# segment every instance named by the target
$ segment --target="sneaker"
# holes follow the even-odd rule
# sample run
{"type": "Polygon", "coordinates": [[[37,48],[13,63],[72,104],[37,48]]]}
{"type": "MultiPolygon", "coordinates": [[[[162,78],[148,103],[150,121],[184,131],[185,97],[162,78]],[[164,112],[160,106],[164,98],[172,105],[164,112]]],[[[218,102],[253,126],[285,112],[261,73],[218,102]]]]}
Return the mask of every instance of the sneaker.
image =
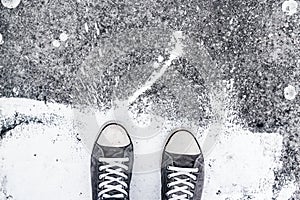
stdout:
{"type": "Polygon", "coordinates": [[[172,134],[168,140],[164,149],[162,157],[161,176],[161,200],[200,200],[202,193],[204,181],[204,159],[199,145],[195,137],[189,132],[185,130],[179,130],[172,134]]]}
{"type": "Polygon", "coordinates": [[[100,133],[94,145],[93,150],[91,157],[91,172],[92,192],[93,200],[114,199],[118,199],[129,200],[129,191],[132,172],[133,162],[133,146],[130,138],[125,128],[117,123],[110,123],[103,128],[100,133]]]}

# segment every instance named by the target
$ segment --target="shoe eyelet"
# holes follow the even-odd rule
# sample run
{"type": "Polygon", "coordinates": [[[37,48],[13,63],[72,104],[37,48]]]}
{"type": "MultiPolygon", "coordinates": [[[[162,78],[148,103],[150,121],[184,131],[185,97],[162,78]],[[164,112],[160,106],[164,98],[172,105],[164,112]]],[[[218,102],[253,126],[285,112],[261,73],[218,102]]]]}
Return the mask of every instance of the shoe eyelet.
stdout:
{"type": "Polygon", "coordinates": [[[167,175],[167,178],[170,179],[171,178],[170,175],[167,175]]]}
{"type": "Polygon", "coordinates": [[[170,184],[167,184],[168,189],[170,186],[170,184]]]}

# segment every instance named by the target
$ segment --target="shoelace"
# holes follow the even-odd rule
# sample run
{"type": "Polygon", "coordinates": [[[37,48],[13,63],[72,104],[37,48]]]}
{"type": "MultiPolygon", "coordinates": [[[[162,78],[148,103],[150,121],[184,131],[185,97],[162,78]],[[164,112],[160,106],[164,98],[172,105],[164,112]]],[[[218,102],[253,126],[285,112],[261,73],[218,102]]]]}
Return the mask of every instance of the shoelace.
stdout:
{"type": "Polygon", "coordinates": [[[171,166],[168,166],[167,169],[168,170],[173,172],[168,175],[168,179],[174,178],[174,181],[170,182],[167,186],[168,188],[173,187],[173,188],[166,193],[169,198],[168,200],[188,200],[188,199],[193,197],[193,193],[188,189],[194,189],[195,185],[191,182],[190,183],[190,179],[193,179],[195,182],[197,177],[193,174],[191,173],[196,173],[198,172],[198,168],[183,168],[171,166]],[[187,177],[188,178],[183,178],[183,177],[187,177]],[[182,185],[180,186],[177,185],[182,185]],[[178,194],[181,193],[180,195],[178,194]]]}
{"type": "Polygon", "coordinates": [[[128,184],[124,181],[128,179],[128,177],[124,172],[124,170],[128,171],[128,166],[122,163],[130,161],[128,157],[124,158],[98,158],[99,162],[103,162],[107,164],[104,165],[99,167],[99,171],[104,171],[107,173],[103,173],[98,176],[100,180],[104,179],[104,181],[99,184],[98,187],[103,189],[98,193],[98,197],[102,197],[107,199],[112,198],[124,198],[128,196],[128,192],[124,189],[128,188],[128,184]],[[112,192],[110,191],[115,191],[115,194],[111,195],[107,193],[112,192]]]}

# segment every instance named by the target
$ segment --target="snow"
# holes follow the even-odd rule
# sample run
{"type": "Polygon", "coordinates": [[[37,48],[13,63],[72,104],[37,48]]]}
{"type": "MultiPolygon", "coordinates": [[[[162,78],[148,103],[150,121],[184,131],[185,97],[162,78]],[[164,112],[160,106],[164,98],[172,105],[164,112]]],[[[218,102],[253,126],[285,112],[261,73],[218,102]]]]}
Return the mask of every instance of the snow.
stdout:
{"type": "Polygon", "coordinates": [[[280,167],[278,159],[280,155],[281,143],[282,137],[278,135],[261,134],[257,135],[247,131],[237,130],[230,130],[232,131],[228,137],[220,137],[220,142],[206,161],[206,184],[203,199],[224,199],[228,198],[237,199],[241,199],[247,195],[251,196],[255,199],[262,200],[268,200],[272,199],[272,186],[274,179],[273,170],[280,167]],[[222,192],[218,195],[216,194],[218,190],[222,192]],[[212,167],[207,166],[208,162],[212,167]]]}
{"type": "MultiPolygon", "coordinates": [[[[14,98],[1,98],[0,103],[0,115],[4,118],[13,117],[16,112],[26,115],[43,119],[50,118],[54,122],[45,124],[37,123],[22,124],[10,131],[6,135],[0,142],[0,182],[2,186],[0,193],[0,200],[11,195],[13,199],[32,200],[43,199],[47,200],[58,199],[91,200],[91,194],[89,168],[90,150],[93,141],[102,125],[107,121],[117,118],[118,110],[111,111],[111,113],[103,113],[92,108],[78,109],[63,105],[52,103],[46,104],[38,101],[14,98]]],[[[227,125],[220,132],[214,147],[209,153],[205,153],[205,185],[202,199],[240,199],[247,195],[259,200],[272,199],[272,186],[274,182],[274,176],[273,171],[281,165],[279,160],[281,149],[282,137],[275,133],[270,134],[260,133],[256,134],[233,125],[227,125]]],[[[135,200],[144,199],[159,199],[160,182],[159,159],[164,142],[169,133],[179,122],[164,121],[150,139],[144,135],[140,135],[136,132],[132,134],[133,129],[144,130],[148,128],[129,121],[123,123],[132,135],[135,151],[134,173],[131,185],[131,199],[135,200]]],[[[209,131],[205,131],[201,134],[202,130],[198,129],[197,136],[202,147],[206,136],[209,131]]],[[[125,112],[120,109],[120,113],[125,112]]],[[[193,126],[191,130],[196,130],[193,126]]]]}
{"type": "Polygon", "coordinates": [[[286,0],[288,1],[284,1],[282,5],[282,11],[288,15],[294,15],[296,12],[297,14],[298,2],[294,0],[286,0]]]}
{"type": "Polygon", "coordinates": [[[69,35],[67,34],[68,33],[62,32],[59,37],[60,40],[63,41],[63,42],[68,40],[69,35]]]}
{"type": "Polygon", "coordinates": [[[287,100],[291,100],[295,99],[295,98],[297,94],[297,92],[294,86],[290,85],[289,85],[285,88],[284,89],[284,96],[287,100]]]}
{"type": "Polygon", "coordinates": [[[86,23],[85,22],[84,27],[86,32],[90,31],[89,30],[88,24],[86,23]]]}
{"type": "Polygon", "coordinates": [[[2,34],[0,32],[0,44],[1,46],[4,42],[2,34]]]}
{"type": "Polygon", "coordinates": [[[159,63],[163,62],[164,58],[163,56],[159,55],[157,60],[158,60],[159,63]]]}
{"type": "Polygon", "coordinates": [[[286,200],[290,198],[296,190],[297,189],[295,185],[296,184],[291,183],[289,184],[288,184],[284,186],[279,194],[279,197],[278,195],[277,200],[286,200]]]}
{"type": "Polygon", "coordinates": [[[7,8],[11,8],[9,9],[15,8],[20,4],[21,0],[1,0],[2,5],[7,8]]]}
{"type": "Polygon", "coordinates": [[[60,47],[60,42],[57,40],[53,40],[52,43],[53,46],[57,48],[60,47]]]}
{"type": "MultiPolygon", "coordinates": [[[[31,200],[38,199],[90,199],[89,184],[89,171],[87,170],[89,166],[89,156],[80,144],[77,144],[75,140],[69,135],[70,131],[67,127],[50,127],[34,124],[21,126],[11,131],[13,138],[6,138],[2,141],[0,157],[4,159],[4,163],[1,167],[1,175],[5,175],[7,178],[6,191],[15,199],[31,200]]],[[[1,177],[1,181],[4,177],[1,177]]]]}

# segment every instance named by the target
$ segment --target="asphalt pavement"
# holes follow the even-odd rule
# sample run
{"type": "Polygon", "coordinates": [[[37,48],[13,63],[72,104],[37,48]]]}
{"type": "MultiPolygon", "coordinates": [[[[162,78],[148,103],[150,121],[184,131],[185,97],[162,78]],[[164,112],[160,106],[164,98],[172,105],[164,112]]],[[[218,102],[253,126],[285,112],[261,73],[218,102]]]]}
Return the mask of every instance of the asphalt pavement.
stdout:
{"type": "MultiPolygon", "coordinates": [[[[8,8],[0,3],[0,97],[26,98],[51,103],[70,105],[75,108],[90,106],[104,111],[116,106],[116,101],[128,101],[129,111],[140,113],[150,113],[169,120],[173,119],[192,122],[198,126],[205,127],[230,115],[231,122],[251,131],[254,135],[279,133],[283,136],[281,157],[282,167],[274,172],[275,176],[273,191],[275,197],[287,183],[292,182],[298,185],[298,189],[289,200],[300,198],[300,121],[300,15],[298,1],[251,0],[213,1],[180,0],[114,1],[79,0],[75,1],[41,0],[22,0],[16,8],[8,8]]],[[[11,118],[9,122],[2,123],[1,136],[18,125],[11,118]]]]}

